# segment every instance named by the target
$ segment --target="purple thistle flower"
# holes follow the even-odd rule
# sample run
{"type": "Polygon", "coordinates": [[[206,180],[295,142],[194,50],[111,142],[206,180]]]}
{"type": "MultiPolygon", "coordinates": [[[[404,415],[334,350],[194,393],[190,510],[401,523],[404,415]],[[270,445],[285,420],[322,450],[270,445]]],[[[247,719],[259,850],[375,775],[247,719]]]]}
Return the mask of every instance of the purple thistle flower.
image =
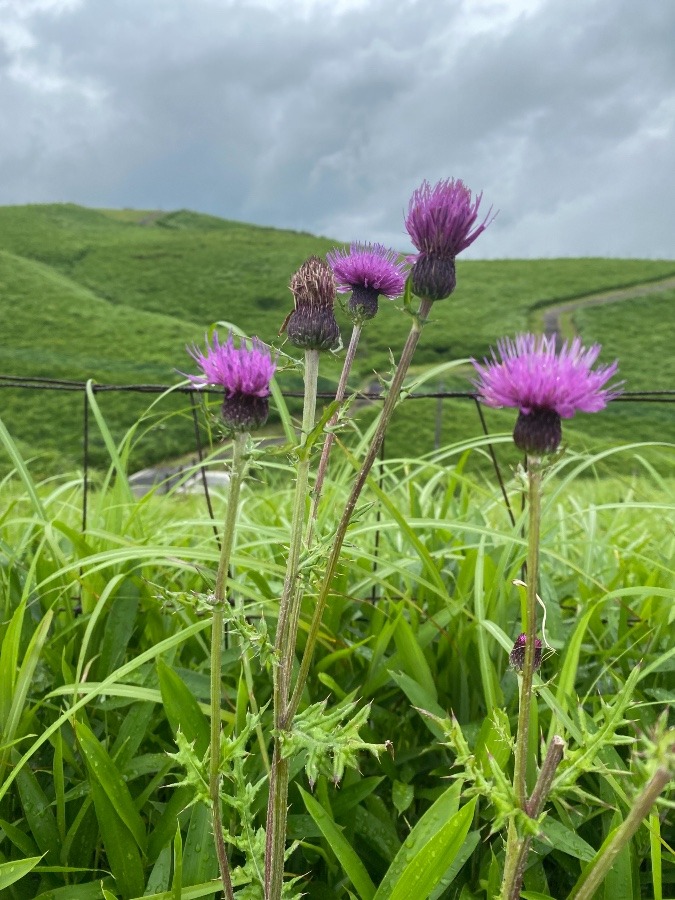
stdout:
{"type": "Polygon", "coordinates": [[[200,388],[210,385],[219,385],[224,388],[225,394],[222,410],[223,420],[231,431],[248,431],[266,424],[269,408],[270,382],[276,369],[276,362],[262,342],[254,337],[249,349],[242,340],[239,347],[235,347],[231,331],[225,344],[219,342],[218,333],[214,332],[211,346],[207,345],[205,354],[195,346],[188,348],[188,352],[201,368],[204,374],[187,376],[194,387],[200,388]]]}
{"type": "Polygon", "coordinates": [[[483,364],[471,360],[479,376],[475,383],[481,400],[491,407],[517,407],[520,413],[514,432],[514,440],[518,448],[528,453],[540,453],[555,452],[561,440],[561,418],[572,418],[577,411],[594,412],[602,410],[609,401],[621,393],[619,386],[604,390],[603,385],[617,372],[618,362],[592,370],[602,348],[597,344],[585,349],[578,337],[556,352],[556,338],[522,333],[514,339],[503,339],[497,343],[498,358],[493,350],[491,360],[485,359],[483,364]]]}
{"type": "Polygon", "coordinates": [[[405,284],[405,261],[399,262],[396,251],[388,249],[378,243],[351,243],[349,251],[337,249],[328,253],[326,258],[334,273],[337,284],[337,290],[342,293],[352,291],[348,306],[356,323],[376,316],[380,294],[390,299],[402,294],[405,284]]]}
{"type": "Polygon", "coordinates": [[[471,245],[490,223],[494,217],[490,218],[490,210],[481,224],[475,226],[482,197],[482,192],[473,201],[471,192],[461,180],[449,179],[432,186],[425,180],[412,196],[405,221],[405,225],[413,244],[419,252],[416,257],[410,257],[414,262],[412,270],[412,288],[417,295],[432,300],[443,299],[451,294],[456,285],[455,266],[455,256],[471,245]]]}

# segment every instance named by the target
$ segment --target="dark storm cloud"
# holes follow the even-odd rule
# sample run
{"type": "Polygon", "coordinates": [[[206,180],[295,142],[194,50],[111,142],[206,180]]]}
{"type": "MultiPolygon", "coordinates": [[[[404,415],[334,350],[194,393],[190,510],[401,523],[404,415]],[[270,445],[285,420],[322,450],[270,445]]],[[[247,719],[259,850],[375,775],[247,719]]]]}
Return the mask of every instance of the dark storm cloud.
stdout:
{"type": "Polygon", "coordinates": [[[228,217],[328,234],[335,237],[380,240],[405,249],[402,215],[408,196],[423,178],[461,177],[501,213],[472,251],[479,256],[591,255],[673,256],[672,159],[675,149],[675,4],[652,0],[471,0],[433,3],[411,0],[219,2],[215,0],[88,0],[12,0],[0,28],[0,119],[5,137],[0,153],[0,203],[63,200],[99,205],[165,208],[187,207],[228,217]]]}

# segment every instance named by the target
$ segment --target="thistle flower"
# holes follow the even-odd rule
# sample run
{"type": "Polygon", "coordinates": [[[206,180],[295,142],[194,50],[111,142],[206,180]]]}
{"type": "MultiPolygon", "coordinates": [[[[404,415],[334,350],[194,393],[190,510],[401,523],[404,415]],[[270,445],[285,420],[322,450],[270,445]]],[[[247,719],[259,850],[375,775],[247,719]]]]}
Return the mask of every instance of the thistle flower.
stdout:
{"type": "Polygon", "coordinates": [[[419,252],[416,257],[412,257],[412,288],[416,295],[436,301],[449,296],[456,286],[455,258],[458,253],[470,246],[491,222],[490,210],[481,224],[475,226],[482,195],[478,194],[472,202],[472,193],[461,180],[451,179],[439,182],[433,187],[425,180],[412,196],[404,223],[413,244],[419,252]]]}
{"type": "Polygon", "coordinates": [[[188,348],[188,352],[201,368],[203,375],[187,375],[194,387],[200,388],[209,385],[221,385],[225,392],[221,414],[224,422],[231,432],[245,432],[261,427],[267,420],[269,409],[270,382],[277,364],[263,343],[254,337],[250,350],[242,340],[239,347],[235,347],[231,331],[225,344],[219,342],[218,333],[214,332],[211,347],[207,341],[206,354],[194,346],[188,348]]]}
{"type": "Polygon", "coordinates": [[[595,412],[602,410],[609,401],[621,393],[619,386],[603,390],[603,386],[617,372],[618,362],[592,370],[602,348],[597,344],[585,349],[578,337],[556,352],[555,338],[522,333],[513,340],[503,339],[497,343],[498,359],[493,350],[491,360],[485,359],[483,364],[471,360],[480,377],[474,382],[482,402],[493,407],[515,407],[519,409],[519,415],[514,431],[514,441],[519,449],[531,454],[553,453],[558,447],[562,438],[561,418],[572,418],[576,411],[595,412]]]}
{"type": "Polygon", "coordinates": [[[398,254],[378,243],[351,243],[349,251],[337,249],[328,253],[326,258],[334,273],[337,283],[337,290],[341,293],[352,292],[348,307],[354,321],[359,322],[372,318],[377,314],[379,294],[390,299],[402,293],[405,285],[405,262],[398,262],[398,254]]]}
{"type": "MultiPolygon", "coordinates": [[[[525,663],[525,656],[527,641],[527,633],[521,633],[518,637],[509,655],[509,664],[517,673],[522,673],[525,663]]],[[[540,669],[542,658],[542,641],[535,637],[534,671],[540,669]]]]}
{"type": "Polygon", "coordinates": [[[294,297],[294,308],[284,322],[279,333],[286,331],[290,342],[300,348],[306,349],[328,350],[336,346],[340,337],[339,328],[333,310],[336,292],[336,284],[332,270],[326,262],[315,256],[308,258],[291,278],[290,289],[294,297]]]}

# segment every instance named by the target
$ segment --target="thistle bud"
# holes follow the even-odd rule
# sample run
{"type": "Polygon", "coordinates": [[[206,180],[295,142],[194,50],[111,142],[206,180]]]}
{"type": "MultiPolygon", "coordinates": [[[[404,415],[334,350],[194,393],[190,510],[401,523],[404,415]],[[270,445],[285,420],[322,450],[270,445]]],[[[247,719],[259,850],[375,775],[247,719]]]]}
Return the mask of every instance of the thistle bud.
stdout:
{"type": "Polygon", "coordinates": [[[378,311],[379,292],[373,288],[357,286],[353,289],[352,294],[347,304],[350,316],[354,322],[362,322],[374,318],[378,311]]]}
{"type": "Polygon", "coordinates": [[[527,414],[520,412],[517,419],[513,434],[513,439],[517,448],[529,455],[540,456],[546,454],[554,453],[558,448],[562,439],[562,431],[561,418],[555,410],[544,408],[535,408],[527,414]]]}
{"type": "MultiPolygon", "coordinates": [[[[522,674],[524,668],[527,639],[526,633],[521,633],[518,637],[509,655],[509,661],[510,665],[518,674],[522,674]]],[[[538,670],[541,665],[542,657],[542,641],[535,637],[534,670],[538,670]]]]}
{"type": "Polygon", "coordinates": [[[329,265],[318,257],[313,256],[306,260],[291,279],[290,288],[294,298],[294,308],[280,329],[280,333],[286,331],[289,341],[297,347],[304,349],[328,350],[333,348],[339,343],[340,333],[334,313],[334,304],[336,293],[336,285],[333,273],[329,265]]]}
{"type": "Polygon", "coordinates": [[[221,417],[228,431],[233,432],[249,432],[257,430],[266,424],[269,412],[269,398],[239,393],[229,397],[225,396],[221,409],[221,417]]]}
{"type": "Polygon", "coordinates": [[[453,292],[456,286],[456,280],[455,261],[454,257],[444,257],[436,255],[420,255],[414,263],[411,270],[412,290],[419,297],[425,297],[434,301],[446,298],[453,292]]]}

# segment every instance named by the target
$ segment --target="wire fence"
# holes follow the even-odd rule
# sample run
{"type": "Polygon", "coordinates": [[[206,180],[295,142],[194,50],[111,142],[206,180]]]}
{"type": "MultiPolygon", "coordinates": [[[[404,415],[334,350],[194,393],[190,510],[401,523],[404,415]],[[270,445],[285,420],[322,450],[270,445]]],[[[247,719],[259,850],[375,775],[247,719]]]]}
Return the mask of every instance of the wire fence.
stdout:
{"type": "MultiPolygon", "coordinates": [[[[188,395],[194,429],[194,448],[198,461],[201,484],[209,514],[214,523],[214,533],[217,541],[218,537],[206,470],[204,447],[201,435],[196,397],[206,394],[222,395],[222,388],[197,388],[187,385],[143,384],[110,384],[30,376],[0,375],[0,389],[9,388],[43,391],[79,392],[83,395],[82,414],[82,464],[83,472],[82,531],[87,529],[89,495],[91,486],[90,433],[90,404],[87,389],[94,395],[115,392],[157,395],[168,393],[188,395]]],[[[406,392],[406,401],[437,401],[436,447],[440,436],[439,426],[442,402],[447,399],[461,399],[471,402],[475,407],[478,423],[484,436],[489,438],[490,434],[482,407],[474,391],[440,391],[406,392]]],[[[615,399],[611,403],[675,404],[675,390],[661,389],[625,392],[615,399]]],[[[487,448],[511,522],[515,525],[515,516],[511,507],[503,476],[492,443],[488,441],[487,448]]],[[[377,391],[355,392],[354,396],[357,401],[378,402],[384,400],[384,393],[377,391]]],[[[298,399],[303,397],[302,391],[283,391],[285,399],[298,399]]],[[[318,399],[333,400],[335,395],[330,392],[318,392],[318,399]]],[[[384,459],[384,442],[380,452],[380,460],[384,459]]]]}

